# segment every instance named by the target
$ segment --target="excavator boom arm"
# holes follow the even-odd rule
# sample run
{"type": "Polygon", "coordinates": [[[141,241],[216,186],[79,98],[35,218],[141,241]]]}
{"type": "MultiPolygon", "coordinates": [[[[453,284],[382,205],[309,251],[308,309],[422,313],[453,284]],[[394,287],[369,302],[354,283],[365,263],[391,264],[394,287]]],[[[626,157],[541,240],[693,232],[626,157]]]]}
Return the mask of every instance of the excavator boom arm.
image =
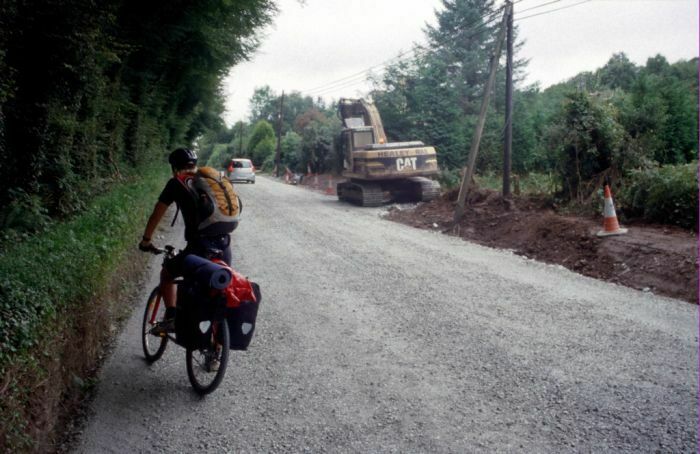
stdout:
{"type": "Polygon", "coordinates": [[[362,118],[363,126],[369,126],[373,128],[375,143],[384,144],[387,140],[380,115],[374,104],[363,99],[356,99],[342,98],[339,102],[339,115],[345,127],[351,128],[350,122],[345,120],[353,118],[362,118]]]}

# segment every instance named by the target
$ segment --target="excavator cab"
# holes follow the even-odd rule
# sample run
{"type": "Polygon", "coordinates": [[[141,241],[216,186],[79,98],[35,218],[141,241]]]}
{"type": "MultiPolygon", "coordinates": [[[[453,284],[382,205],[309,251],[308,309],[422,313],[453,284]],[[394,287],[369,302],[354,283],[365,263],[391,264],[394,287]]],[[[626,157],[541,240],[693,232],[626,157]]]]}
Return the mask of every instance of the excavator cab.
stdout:
{"type": "Polygon", "coordinates": [[[352,159],[354,155],[353,152],[365,150],[367,146],[374,144],[374,132],[372,127],[366,126],[355,126],[357,127],[344,129],[341,134],[341,141],[344,158],[344,168],[350,171],[353,167],[353,163],[352,159]]]}
{"type": "Polygon", "coordinates": [[[364,127],[352,130],[351,138],[352,140],[351,148],[353,151],[364,150],[369,145],[374,144],[374,135],[372,127],[364,127]]]}

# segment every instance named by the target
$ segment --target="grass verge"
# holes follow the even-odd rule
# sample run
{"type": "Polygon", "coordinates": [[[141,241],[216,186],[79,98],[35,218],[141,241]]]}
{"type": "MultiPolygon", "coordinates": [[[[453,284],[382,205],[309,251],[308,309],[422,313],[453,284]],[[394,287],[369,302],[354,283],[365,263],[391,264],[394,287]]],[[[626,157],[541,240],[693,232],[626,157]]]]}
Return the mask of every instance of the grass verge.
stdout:
{"type": "Polygon", "coordinates": [[[119,297],[140,271],[139,262],[127,258],[134,250],[147,216],[166,178],[162,170],[154,167],[145,169],[93,200],[87,210],[69,221],[53,225],[47,230],[23,242],[6,248],[0,255],[0,421],[0,446],[3,452],[43,452],[53,450],[55,430],[70,402],[92,385],[91,376],[104,348],[105,342],[116,330],[116,323],[127,311],[119,297]]]}

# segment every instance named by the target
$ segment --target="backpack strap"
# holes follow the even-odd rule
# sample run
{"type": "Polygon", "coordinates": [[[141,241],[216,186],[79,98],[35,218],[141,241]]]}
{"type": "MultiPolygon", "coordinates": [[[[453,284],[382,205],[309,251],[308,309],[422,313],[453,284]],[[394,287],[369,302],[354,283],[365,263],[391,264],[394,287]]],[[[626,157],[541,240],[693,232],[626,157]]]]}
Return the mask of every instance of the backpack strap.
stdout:
{"type": "Polygon", "coordinates": [[[178,215],[180,211],[180,210],[179,206],[175,205],[177,206],[175,215],[171,223],[171,227],[173,227],[177,219],[178,215]]]}
{"type": "MultiPolygon", "coordinates": [[[[179,181],[183,186],[186,191],[192,196],[196,204],[197,200],[197,199],[190,189],[186,182],[187,179],[192,177],[181,178],[177,177],[175,177],[177,181],[179,181]]],[[[180,207],[176,203],[176,212],[171,223],[171,227],[173,227],[178,217],[178,215],[180,211],[180,207]]]]}

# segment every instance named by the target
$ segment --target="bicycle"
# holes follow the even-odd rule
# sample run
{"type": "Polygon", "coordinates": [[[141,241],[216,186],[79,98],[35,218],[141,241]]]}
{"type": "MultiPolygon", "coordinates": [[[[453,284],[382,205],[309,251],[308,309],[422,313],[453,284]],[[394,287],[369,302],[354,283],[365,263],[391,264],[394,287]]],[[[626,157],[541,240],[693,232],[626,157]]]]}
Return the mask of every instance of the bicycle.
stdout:
{"type": "MultiPolygon", "coordinates": [[[[228,362],[230,338],[229,330],[224,316],[220,313],[199,321],[197,328],[200,334],[198,342],[194,345],[189,338],[179,339],[171,333],[159,328],[165,313],[165,306],[158,284],[151,293],[147,301],[142,323],[142,345],[145,358],[149,363],[153,363],[162,357],[170,340],[186,349],[186,367],[189,380],[194,390],[201,395],[209,394],[217,388],[223,379],[228,362]]],[[[168,245],[163,249],[152,247],[151,252],[157,255],[164,253],[164,262],[176,255],[174,247],[168,245]]],[[[180,308],[184,303],[181,299],[181,288],[188,283],[188,278],[184,277],[175,280],[178,290],[178,313],[181,313],[180,308]]],[[[180,326],[176,315],[176,326],[180,326]]]]}

